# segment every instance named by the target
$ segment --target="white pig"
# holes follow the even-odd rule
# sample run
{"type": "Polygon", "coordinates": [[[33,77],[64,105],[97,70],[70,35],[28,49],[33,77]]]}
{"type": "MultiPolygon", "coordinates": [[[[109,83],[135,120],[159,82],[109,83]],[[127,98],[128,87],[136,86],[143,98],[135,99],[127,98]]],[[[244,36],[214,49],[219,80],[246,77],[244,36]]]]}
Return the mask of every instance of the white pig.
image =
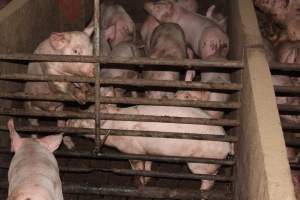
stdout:
{"type": "Polygon", "coordinates": [[[228,53],[229,49],[229,41],[228,37],[219,24],[207,17],[188,11],[180,6],[176,5],[173,1],[169,0],[161,0],[157,2],[146,2],[144,5],[145,10],[151,15],[161,22],[171,22],[179,24],[183,30],[188,44],[193,50],[195,54],[204,59],[210,56],[215,55],[226,57],[228,53]]]}
{"type": "MultiPolygon", "coordinates": [[[[141,56],[141,52],[139,50],[133,43],[125,42],[124,43],[120,43],[116,46],[113,49],[110,55],[111,58],[136,58],[141,56]]],[[[100,77],[103,78],[115,78],[134,79],[138,79],[139,75],[139,74],[136,70],[132,69],[124,68],[125,69],[109,68],[102,68],[101,70],[100,77]]],[[[115,89],[114,87],[114,92],[117,97],[121,97],[125,95],[126,90],[125,89],[116,87],[115,89]]],[[[132,92],[132,95],[136,97],[137,96],[136,92],[132,92]]]]}
{"type": "MultiPolygon", "coordinates": [[[[226,158],[228,154],[233,153],[231,144],[227,142],[223,142],[199,140],[177,139],[164,138],[144,137],[116,136],[109,136],[106,141],[105,144],[116,148],[122,152],[130,154],[141,154],[171,156],[198,157],[221,159],[226,158]]],[[[173,132],[202,134],[225,135],[225,132],[223,128],[219,126],[213,126],[189,124],[171,123],[147,122],[119,121],[103,120],[100,128],[114,130],[114,129],[123,130],[151,131],[166,132],[173,132]]],[[[123,114],[133,114],[159,116],[181,117],[202,118],[210,119],[210,116],[205,112],[200,109],[184,107],[144,106],[140,105],[127,108],[117,108],[114,106],[108,106],[104,112],[123,114]]],[[[216,174],[220,165],[200,163],[186,163],[193,174],[216,174]]],[[[90,128],[94,128],[95,126],[94,120],[67,120],[67,126],[71,127],[90,128]]],[[[151,170],[151,161],[144,162],[135,160],[137,161],[130,161],[131,165],[134,170],[151,170]]],[[[205,190],[210,189],[215,182],[211,180],[203,180],[200,189],[205,190]]],[[[149,178],[141,178],[140,180],[142,184],[146,184],[149,178]]],[[[88,111],[93,112],[93,106],[88,111]]],[[[88,137],[94,138],[94,134],[88,137]]]]}
{"type": "MultiPolygon", "coordinates": [[[[154,31],[151,39],[150,46],[150,58],[156,59],[160,58],[179,59],[183,59],[187,57],[186,46],[185,41],[184,34],[180,26],[174,23],[161,23],[154,31]]],[[[179,71],[163,70],[155,68],[154,69],[150,67],[145,67],[145,68],[142,74],[143,78],[149,80],[179,80],[179,71]]],[[[174,98],[174,92],[164,91],[146,91],[146,96],[150,98],[157,99],[165,98],[170,99],[174,98]]]]}
{"type": "MultiPolygon", "coordinates": [[[[161,23],[152,16],[150,14],[146,19],[141,28],[141,32],[142,40],[145,42],[146,46],[145,51],[146,49],[146,54],[149,50],[150,46],[150,42],[152,34],[155,29],[155,28],[161,23]]],[[[191,12],[195,12],[196,13],[198,9],[198,2],[195,0],[173,0],[174,2],[175,3],[180,6],[191,12]]]]}
{"type": "Polygon", "coordinates": [[[10,133],[11,143],[11,149],[15,154],[10,165],[8,175],[9,187],[8,196],[8,200],[63,200],[63,197],[58,165],[56,160],[52,153],[58,148],[62,140],[62,134],[44,137],[39,139],[26,138],[21,138],[15,130],[12,118],[8,123],[8,128],[10,133]]]}

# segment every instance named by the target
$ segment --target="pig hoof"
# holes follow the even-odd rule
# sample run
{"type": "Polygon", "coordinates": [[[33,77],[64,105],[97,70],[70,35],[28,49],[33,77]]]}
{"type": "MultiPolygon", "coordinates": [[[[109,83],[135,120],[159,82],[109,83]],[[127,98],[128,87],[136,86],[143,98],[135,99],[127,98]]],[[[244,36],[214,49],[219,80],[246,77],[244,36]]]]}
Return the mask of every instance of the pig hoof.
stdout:
{"type": "Polygon", "coordinates": [[[208,180],[202,180],[202,182],[200,190],[209,190],[213,187],[214,183],[214,181],[208,180]]]}
{"type": "Polygon", "coordinates": [[[66,149],[73,150],[75,147],[75,145],[70,136],[65,136],[63,137],[63,141],[64,145],[68,148],[66,149]]]}

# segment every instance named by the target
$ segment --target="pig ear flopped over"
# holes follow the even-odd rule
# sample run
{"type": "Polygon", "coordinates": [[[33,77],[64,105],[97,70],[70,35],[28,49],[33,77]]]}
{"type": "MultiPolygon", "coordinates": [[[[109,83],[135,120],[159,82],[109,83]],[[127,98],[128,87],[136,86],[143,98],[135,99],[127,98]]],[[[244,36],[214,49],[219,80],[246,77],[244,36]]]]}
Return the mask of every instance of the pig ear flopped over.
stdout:
{"type": "Polygon", "coordinates": [[[58,134],[56,135],[52,135],[48,136],[38,139],[37,140],[51,152],[53,152],[58,149],[58,148],[60,145],[62,141],[63,136],[62,134],[58,134]]]}
{"type": "Polygon", "coordinates": [[[14,122],[13,119],[10,119],[7,124],[9,132],[10,132],[11,146],[11,151],[13,152],[17,152],[20,147],[22,146],[23,140],[16,131],[14,126],[14,122]]]}
{"type": "Polygon", "coordinates": [[[64,48],[70,41],[69,38],[68,38],[66,33],[59,33],[53,32],[55,33],[52,33],[49,39],[50,41],[51,46],[56,50],[60,50],[64,48]]]}

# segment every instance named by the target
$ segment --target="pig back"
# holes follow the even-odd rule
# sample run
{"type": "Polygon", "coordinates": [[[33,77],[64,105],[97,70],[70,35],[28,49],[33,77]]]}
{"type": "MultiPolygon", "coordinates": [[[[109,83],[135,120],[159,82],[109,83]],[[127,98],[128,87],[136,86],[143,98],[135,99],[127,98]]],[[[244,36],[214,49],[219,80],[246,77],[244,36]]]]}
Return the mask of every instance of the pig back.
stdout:
{"type": "Polygon", "coordinates": [[[47,191],[49,194],[49,196],[53,196],[55,200],[63,200],[61,186],[61,181],[60,181],[58,165],[56,160],[52,153],[49,150],[42,146],[36,141],[26,141],[22,146],[16,153],[13,158],[11,162],[8,174],[9,186],[9,195],[16,189],[27,190],[28,185],[32,185],[37,184],[41,190],[47,191]]]}

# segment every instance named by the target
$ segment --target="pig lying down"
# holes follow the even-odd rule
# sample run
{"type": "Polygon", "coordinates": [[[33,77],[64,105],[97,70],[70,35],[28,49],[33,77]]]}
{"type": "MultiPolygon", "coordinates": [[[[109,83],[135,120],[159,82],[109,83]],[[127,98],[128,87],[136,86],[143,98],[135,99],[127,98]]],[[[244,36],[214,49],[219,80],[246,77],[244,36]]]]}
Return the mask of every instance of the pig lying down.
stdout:
{"type": "MultiPolygon", "coordinates": [[[[117,148],[119,151],[130,154],[142,154],[153,155],[172,156],[195,157],[222,159],[226,158],[228,154],[232,153],[232,148],[229,142],[225,142],[198,140],[159,138],[120,136],[109,136],[104,144],[110,146],[117,148]]],[[[107,120],[103,120],[100,127],[104,129],[109,129],[147,131],[170,132],[191,133],[202,134],[225,135],[225,132],[223,128],[219,126],[214,126],[187,124],[164,123],[154,122],[115,121],[107,120]]],[[[118,108],[112,104],[101,111],[109,113],[128,114],[180,117],[203,118],[210,119],[210,116],[205,112],[200,109],[183,107],[145,106],[134,106],[127,108],[118,108]]],[[[220,165],[200,163],[186,163],[193,174],[217,174],[219,166],[220,165]]],[[[77,120],[73,119],[67,121],[67,127],[88,128],[94,128],[95,126],[94,120],[77,120]]],[[[146,161],[130,160],[131,165],[134,170],[145,170],[150,171],[152,162],[146,161]]],[[[214,181],[210,180],[203,180],[200,189],[205,190],[209,189],[214,185],[214,181]]],[[[145,185],[150,178],[140,177],[141,184],[145,185]]],[[[87,111],[92,112],[94,111],[93,106],[87,111]]],[[[90,137],[94,139],[94,134],[87,137],[90,137]]]]}
{"type": "Polygon", "coordinates": [[[58,148],[62,140],[62,135],[54,135],[45,137],[38,139],[26,138],[21,138],[15,130],[12,118],[8,123],[8,128],[10,133],[11,143],[11,149],[15,154],[12,160],[9,168],[8,177],[9,184],[8,199],[6,200],[63,200],[63,197],[58,165],[56,160],[52,153],[58,148]]]}

